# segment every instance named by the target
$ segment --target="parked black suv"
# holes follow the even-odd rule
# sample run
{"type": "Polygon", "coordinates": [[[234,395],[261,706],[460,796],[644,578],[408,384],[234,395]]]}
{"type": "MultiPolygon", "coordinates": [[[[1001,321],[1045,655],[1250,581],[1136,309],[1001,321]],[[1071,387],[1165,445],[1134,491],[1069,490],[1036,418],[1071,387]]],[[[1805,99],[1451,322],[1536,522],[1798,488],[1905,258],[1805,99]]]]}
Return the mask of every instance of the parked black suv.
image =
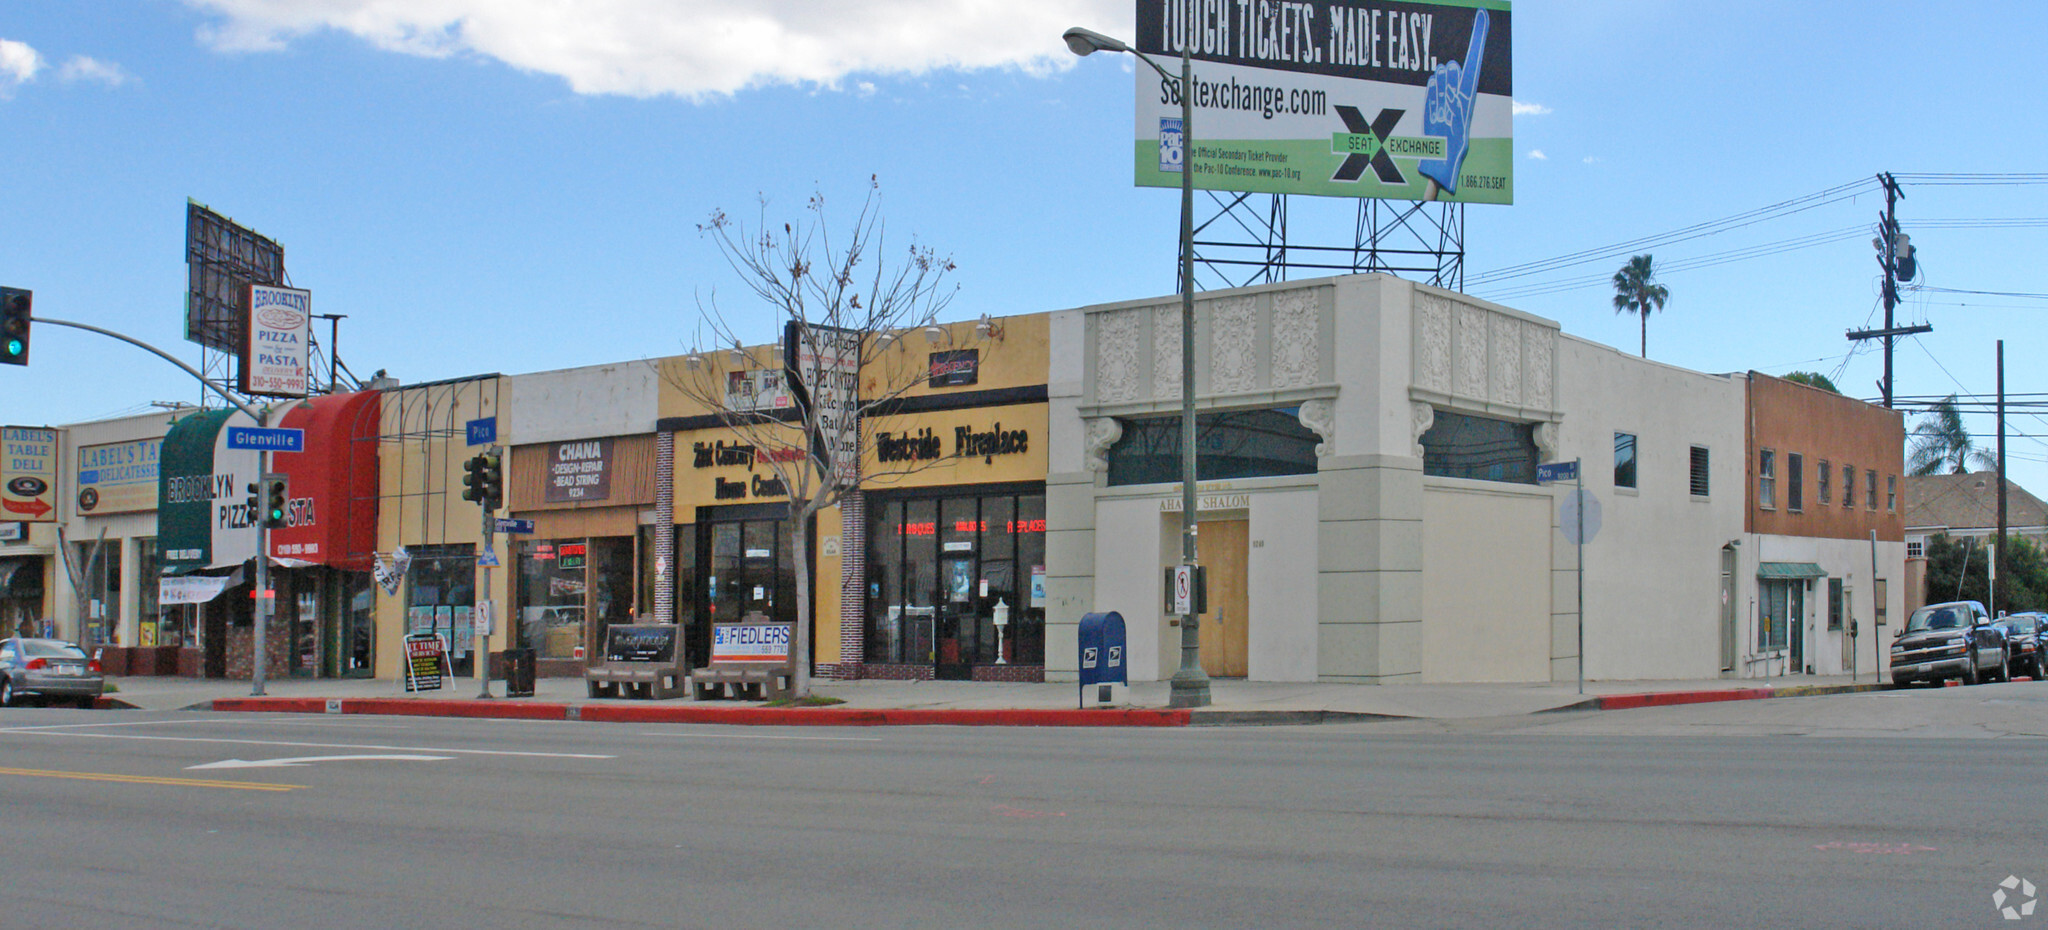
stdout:
{"type": "Polygon", "coordinates": [[[1956,678],[1967,685],[1983,680],[2008,679],[2006,631],[1994,624],[1981,602],[1956,601],[1929,605],[1916,610],[1897,634],[1891,649],[1892,680],[1899,687],[1921,680],[1938,685],[1947,678],[1956,678]]]}
{"type": "Polygon", "coordinates": [[[2040,612],[2020,612],[2001,617],[1996,623],[2006,631],[2009,656],[2008,672],[2012,675],[2028,675],[2037,681],[2048,680],[2048,642],[2044,642],[2044,637],[2048,637],[2048,621],[2040,612]]]}

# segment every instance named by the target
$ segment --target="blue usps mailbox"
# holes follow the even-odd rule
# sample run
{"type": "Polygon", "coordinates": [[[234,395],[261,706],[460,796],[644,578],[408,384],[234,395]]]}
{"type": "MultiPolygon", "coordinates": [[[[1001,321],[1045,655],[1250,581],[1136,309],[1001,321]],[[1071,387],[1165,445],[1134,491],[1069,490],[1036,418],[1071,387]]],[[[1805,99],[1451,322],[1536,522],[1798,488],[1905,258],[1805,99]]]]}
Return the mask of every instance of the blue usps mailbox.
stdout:
{"type": "Polygon", "coordinates": [[[1128,688],[1128,669],[1125,624],[1120,612],[1087,613],[1080,621],[1078,634],[1081,704],[1085,707],[1089,685],[1098,685],[1097,703],[1111,703],[1111,684],[1122,684],[1128,688]]]}

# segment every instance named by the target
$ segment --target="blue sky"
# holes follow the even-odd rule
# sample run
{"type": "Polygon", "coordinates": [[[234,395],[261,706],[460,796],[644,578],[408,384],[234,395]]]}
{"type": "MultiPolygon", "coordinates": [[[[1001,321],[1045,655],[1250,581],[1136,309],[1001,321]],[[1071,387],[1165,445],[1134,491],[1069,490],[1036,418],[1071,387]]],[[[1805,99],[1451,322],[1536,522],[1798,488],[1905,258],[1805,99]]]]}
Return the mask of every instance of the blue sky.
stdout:
{"type": "MultiPolygon", "coordinates": [[[[751,217],[762,196],[778,221],[822,191],[833,214],[849,218],[874,175],[893,246],[931,244],[957,261],[955,317],[1027,313],[1172,292],[1176,192],[1132,187],[1129,154],[1133,80],[1127,56],[1071,57],[1058,38],[1067,24],[1130,36],[1130,2],[582,0],[566,15],[542,0],[378,4],[360,0],[8,0],[0,19],[0,284],[34,288],[38,314],[107,325],[197,360],[181,337],[184,199],[192,197],[283,243],[294,284],[314,290],[316,311],[348,314],[339,343],[350,368],[417,381],[492,371],[512,373],[673,354],[694,338],[699,301],[713,295],[762,342],[774,331],[696,227],[716,207],[751,217]]],[[[2045,15],[2035,4],[1528,2],[1515,5],[1516,204],[1468,207],[1468,275],[1666,233],[1891,172],[1978,175],[2041,170],[2048,122],[2037,118],[2045,15]]],[[[1842,333],[1880,321],[1868,229],[1883,201],[1872,192],[1653,252],[1661,266],[1750,247],[1771,254],[1663,274],[1672,302],[1648,326],[1651,357],[1705,371],[1820,369],[1856,396],[1875,395],[1879,353],[1852,356],[1842,333]],[[1789,252],[1770,246],[1804,236],[1831,240],[1789,252]]],[[[1899,210],[1929,285],[1962,290],[2042,294],[2048,183],[1997,186],[1909,184],[1899,210]]],[[[2008,392],[2047,392],[2040,299],[1923,291],[1910,295],[1899,319],[1936,327],[1898,347],[1899,394],[1991,393],[1996,339],[2006,339],[2008,392]]],[[[166,365],[96,336],[43,327],[29,368],[0,371],[0,417],[13,424],[60,423],[138,410],[150,400],[196,399],[196,386],[166,365]]],[[[1570,333],[1633,351],[1637,323],[1612,311],[1605,279],[1622,255],[1467,290],[1561,322],[1570,333]],[[1534,294],[1510,287],[1577,279],[1591,285],[1534,294]]],[[[1352,204],[1299,197],[1289,205],[1297,241],[1333,243],[1350,233],[1352,204]]],[[[2014,418],[2013,475],[2048,494],[2047,420],[2014,418]]],[[[1970,424],[1988,445],[1994,425],[1983,415],[1970,424]]]]}

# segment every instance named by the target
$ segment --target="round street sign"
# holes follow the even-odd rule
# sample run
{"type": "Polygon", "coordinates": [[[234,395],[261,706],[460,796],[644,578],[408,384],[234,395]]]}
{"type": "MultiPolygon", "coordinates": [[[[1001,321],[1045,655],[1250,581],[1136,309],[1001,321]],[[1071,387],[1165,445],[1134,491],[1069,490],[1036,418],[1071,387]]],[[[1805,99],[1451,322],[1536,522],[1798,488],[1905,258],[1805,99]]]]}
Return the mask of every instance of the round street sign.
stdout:
{"type": "Polygon", "coordinates": [[[1559,527],[1568,541],[1576,544],[1589,542],[1596,537],[1601,525],[1601,504],[1591,491],[1580,489],[1564,495],[1559,510],[1559,527]],[[1581,537],[1580,513],[1583,507],[1583,537],[1581,537]]]}

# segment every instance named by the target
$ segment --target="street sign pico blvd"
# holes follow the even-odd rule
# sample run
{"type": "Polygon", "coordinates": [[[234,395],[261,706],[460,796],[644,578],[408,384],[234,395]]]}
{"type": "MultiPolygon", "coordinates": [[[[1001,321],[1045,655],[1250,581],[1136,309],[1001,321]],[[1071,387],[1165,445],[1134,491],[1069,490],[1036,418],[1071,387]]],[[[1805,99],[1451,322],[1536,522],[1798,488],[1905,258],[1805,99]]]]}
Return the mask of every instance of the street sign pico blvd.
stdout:
{"type": "Polygon", "coordinates": [[[226,449],[300,453],[304,451],[304,430],[295,428],[267,428],[230,426],[226,430],[226,449]]]}

